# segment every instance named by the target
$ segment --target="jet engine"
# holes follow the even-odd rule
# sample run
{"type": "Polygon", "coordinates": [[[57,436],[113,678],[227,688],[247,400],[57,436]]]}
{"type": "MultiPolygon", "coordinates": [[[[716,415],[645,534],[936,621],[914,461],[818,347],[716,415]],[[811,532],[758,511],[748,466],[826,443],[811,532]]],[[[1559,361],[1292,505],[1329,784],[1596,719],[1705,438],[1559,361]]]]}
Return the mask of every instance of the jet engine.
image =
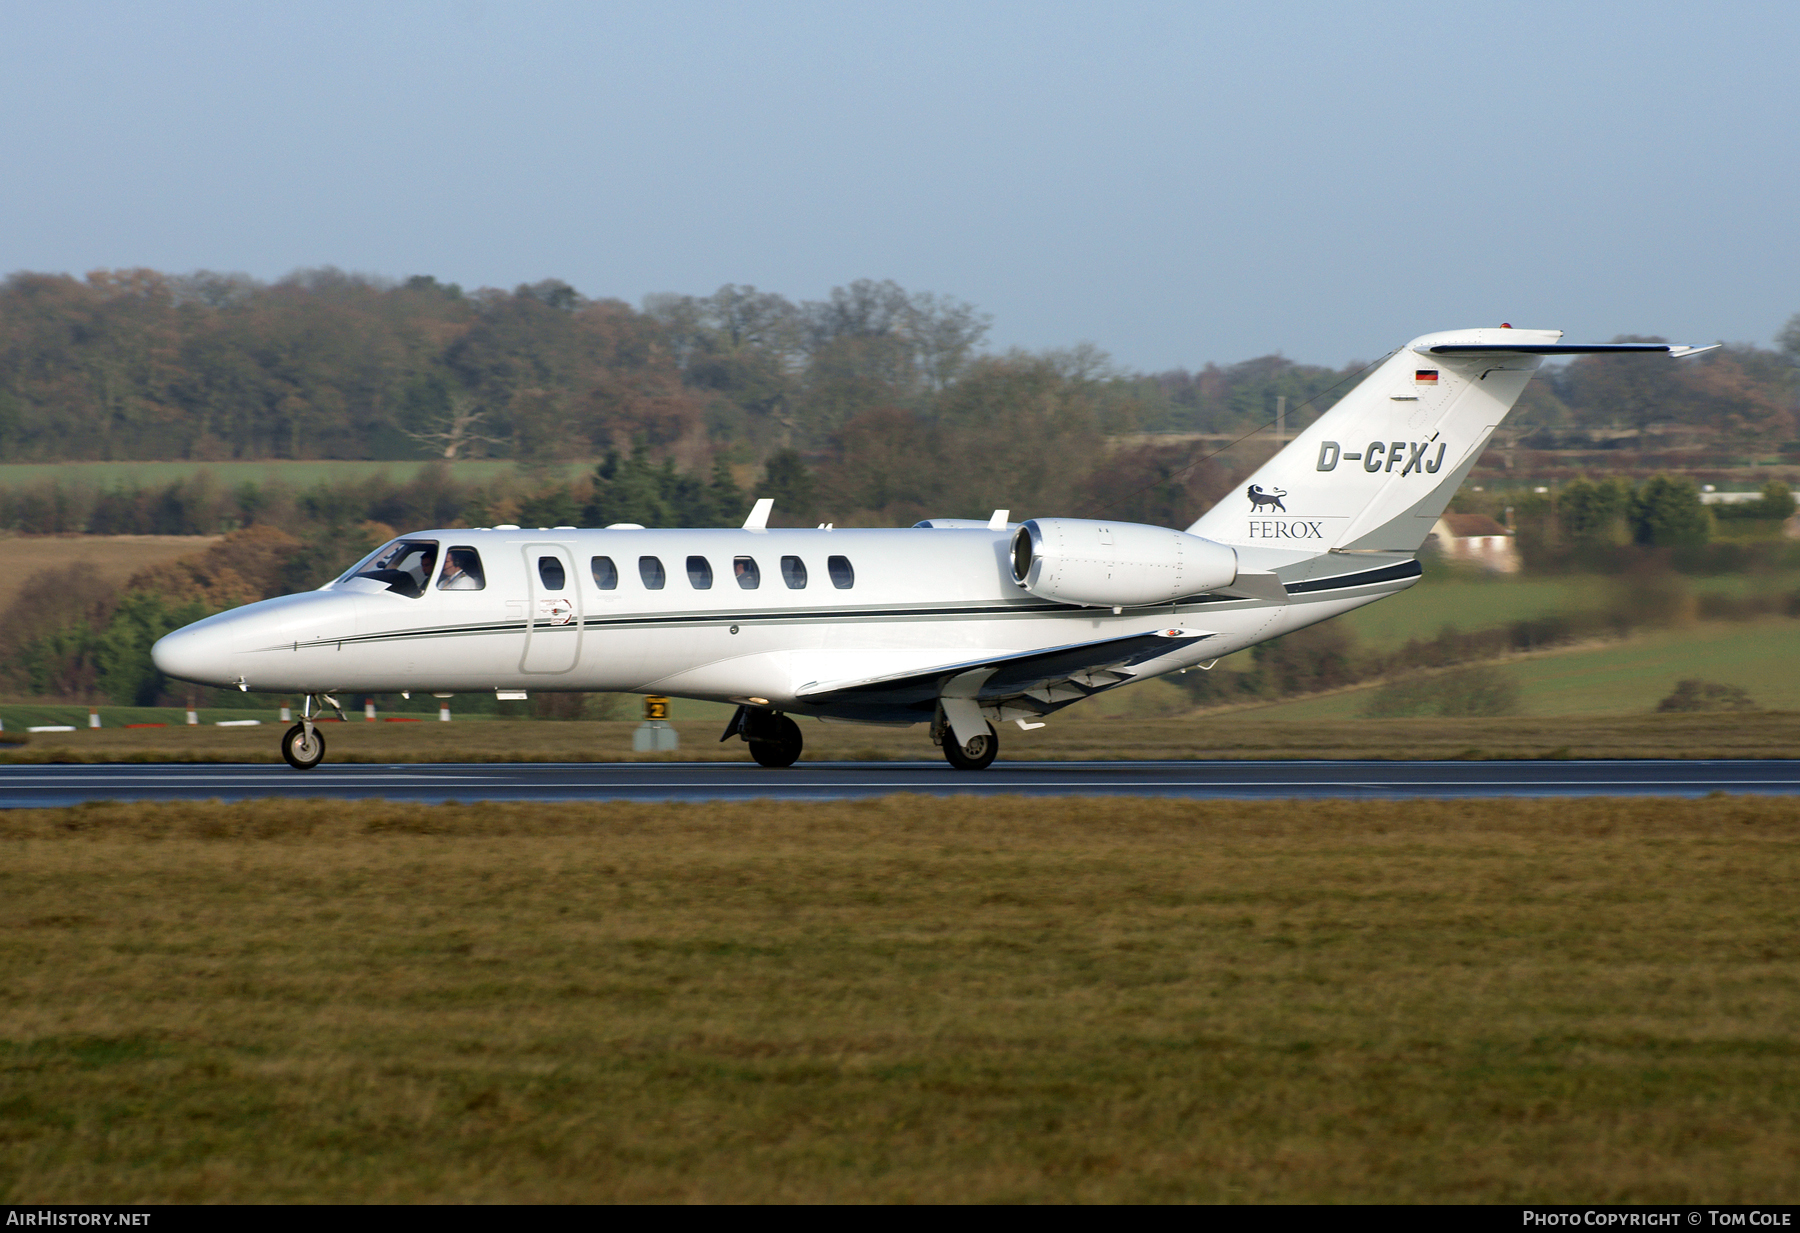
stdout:
{"type": "Polygon", "coordinates": [[[1232,585],[1238,574],[1237,555],[1232,548],[1172,529],[1139,524],[1054,518],[1025,521],[1011,543],[1013,580],[1039,598],[1084,605],[1121,607],[1159,604],[1232,585]]]}

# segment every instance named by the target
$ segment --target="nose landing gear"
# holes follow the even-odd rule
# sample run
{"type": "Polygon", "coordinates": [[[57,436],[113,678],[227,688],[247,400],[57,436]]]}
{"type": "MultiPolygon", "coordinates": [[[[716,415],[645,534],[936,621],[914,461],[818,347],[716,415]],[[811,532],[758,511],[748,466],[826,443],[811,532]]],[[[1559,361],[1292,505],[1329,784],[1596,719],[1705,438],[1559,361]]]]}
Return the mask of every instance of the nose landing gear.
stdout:
{"type": "Polygon", "coordinates": [[[296,723],[282,738],[281,751],[285,760],[296,770],[311,770],[323,760],[325,752],[325,742],[323,733],[305,723],[296,723]]]}
{"type": "MultiPolygon", "coordinates": [[[[285,733],[281,741],[281,751],[285,761],[296,770],[311,770],[324,759],[326,745],[323,733],[316,728],[313,717],[315,695],[309,694],[303,699],[301,720],[285,733]]],[[[340,721],[344,718],[341,706],[329,693],[316,696],[337,711],[340,721]]]]}

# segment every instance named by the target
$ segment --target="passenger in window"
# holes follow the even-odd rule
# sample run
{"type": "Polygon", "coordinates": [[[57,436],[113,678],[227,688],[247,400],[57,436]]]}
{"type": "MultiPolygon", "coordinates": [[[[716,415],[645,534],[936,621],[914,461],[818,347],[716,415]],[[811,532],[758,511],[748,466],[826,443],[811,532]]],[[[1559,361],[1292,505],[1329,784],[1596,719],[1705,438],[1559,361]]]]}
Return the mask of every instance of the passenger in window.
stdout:
{"type": "Polygon", "coordinates": [[[748,556],[734,557],[733,566],[734,575],[740,588],[748,590],[760,588],[760,571],[754,559],[748,556]]]}
{"type": "Polygon", "coordinates": [[[838,589],[851,589],[854,584],[854,571],[846,556],[834,555],[828,558],[828,571],[833,585],[838,589]]]}
{"type": "Polygon", "coordinates": [[[591,559],[591,571],[597,587],[602,590],[612,590],[618,588],[618,571],[610,557],[598,556],[591,559]]]}
{"type": "Polygon", "coordinates": [[[448,549],[443,573],[437,584],[438,590],[467,591],[483,590],[485,586],[485,577],[477,551],[471,547],[459,546],[448,549]]]}
{"type": "Polygon", "coordinates": [[[798,556],[788,555],[781,558],[781,568],[784,581],[789,589],[803,589],[807,586],[808,576],[804,563],[798,556]]]}

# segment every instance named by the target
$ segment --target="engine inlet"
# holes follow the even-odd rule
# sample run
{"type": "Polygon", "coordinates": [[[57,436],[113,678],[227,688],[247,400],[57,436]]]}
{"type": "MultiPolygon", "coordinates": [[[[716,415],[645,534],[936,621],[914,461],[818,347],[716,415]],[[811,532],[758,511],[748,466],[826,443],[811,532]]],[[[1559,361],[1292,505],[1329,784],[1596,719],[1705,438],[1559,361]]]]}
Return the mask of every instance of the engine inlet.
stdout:
{"type": "Polygon", "coordinates": [[[1032,540],[1030,529],[1022,526],[1015,534],[1011,548],[1013,578],[1021,586],[1026,583],[1032,563],[1032,540]]]}

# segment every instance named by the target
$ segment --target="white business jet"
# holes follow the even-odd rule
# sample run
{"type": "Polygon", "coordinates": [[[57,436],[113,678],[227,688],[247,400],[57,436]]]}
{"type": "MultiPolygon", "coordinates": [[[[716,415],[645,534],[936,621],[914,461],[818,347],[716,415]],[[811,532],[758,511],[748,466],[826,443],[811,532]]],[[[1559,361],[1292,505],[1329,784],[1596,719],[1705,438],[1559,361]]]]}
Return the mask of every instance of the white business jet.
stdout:
{"type": "Polygon", "coordinates": [[[283,756],[298,770],[319,765],[326,743],[314,720],[337,693],[595,691],[669,695],[737,704],[724,738],[741,737],[763,767],[790,767],[803,750],[795,716],[886,725],[926,724],[952,767],[977,771],[993,762],[1004,722],[1030,730],[1060,708],[1128,683],[1198,666],[1408,589],[1422,574],[1415,554],[1544,356],[1651,352],[1680,357],[1712,348],[1655,344],[1562,345],[1560,332],[1499,327],[1427,334],[1400,349],[1235,491],[1184,531],[1101,519],[933,519],[906,529],[768,529],[771,501],[760,499],[742,529],[648,530],[634,526],[423,530],[392,541],[317,591],[262,601],[201,620],[158,641],[152,655],[162,673],[204,685],[305,694],[301,720],[282,739],[283,756]]]}

